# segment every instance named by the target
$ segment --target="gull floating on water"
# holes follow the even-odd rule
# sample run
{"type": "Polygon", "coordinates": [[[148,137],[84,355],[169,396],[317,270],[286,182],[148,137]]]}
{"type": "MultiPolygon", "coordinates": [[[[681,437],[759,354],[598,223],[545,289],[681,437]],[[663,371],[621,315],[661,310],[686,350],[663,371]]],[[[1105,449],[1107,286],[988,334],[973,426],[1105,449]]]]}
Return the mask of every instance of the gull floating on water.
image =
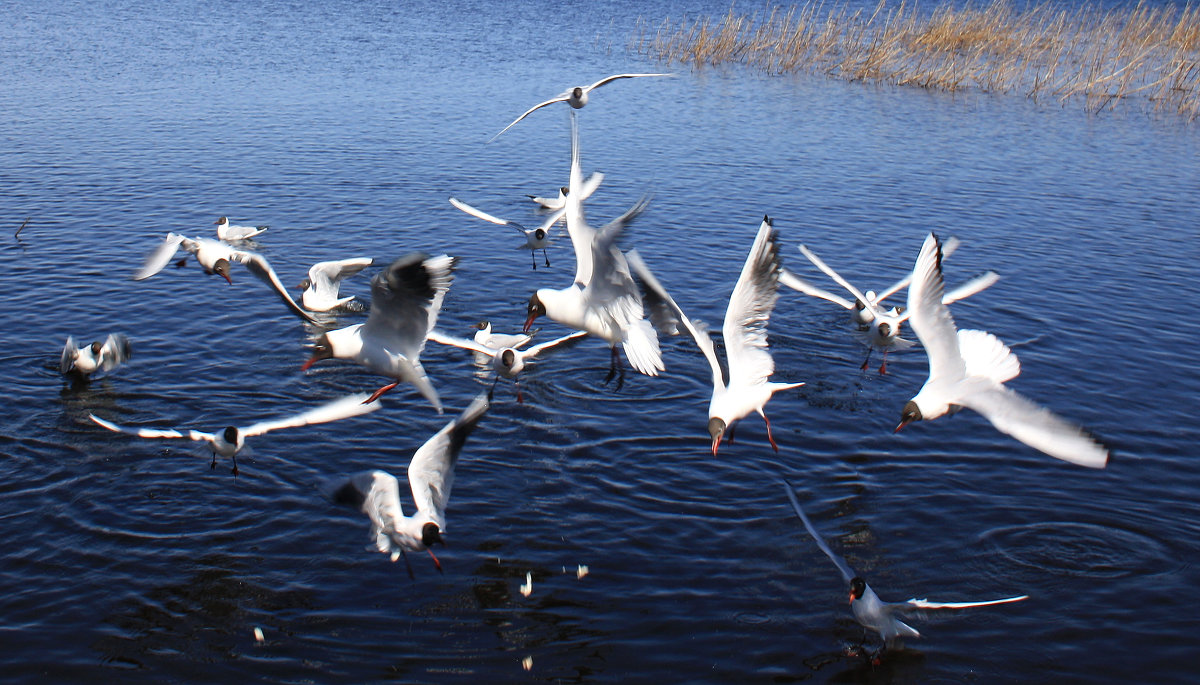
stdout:
{"type": "Polygon", "coordinates": [[[568,327],[585,331],[608,342],[612,351],[612,365],[606,383],[621,369],[615,346],[621,343],[631,365],[641,373],[654,376],[664,369],[656,331],[646,318],[641,294],[630,273],[626,257],[615,244],[625,226],[644,210],[649,201],[644,198],[624,214],[597,231],[586,223],[581,202],[591,193],[585,188],[580,165],[577,124],[573,115],[571,119],[572,154],[570,185],[565,211],[568,230],[576,256],[576,272],[573,284],[563,289],[540,288],[530,297],[524,329],[527,333],[534,321],[543,315],[568,327]]]}
{"type": "Polygon", "coordinates": [[[864,627],[877,633],[884,639],[886,648],[897,648],[902,646],[899,641],[903,637],[920,638],[918,631],[902,621],[900,617],[908,618],[910,614],[924,610],[959,609],[1010,603],[1025,600],[1028,596],[1024,595],[988,601],[943,603],[914,598],[903,602],[883,602],[861,576],[855,573],[845,560],[830,549],[801,508],[790,483],[785,482],[785,491],[795,511],[818,546],[835,565],[850,588],[849,601],[855,620],[864,627]]]}
{"type": "Polygon", "coordinates": [[[89,414],[92,421],[110,430],[149,439],[170,438],[184,438],[207,443],[212,453],[212,463],[210,468],[215,468],[217,456],[228,457],[233,461],[232,474],[238,475],[236,456],[244,448],[246,438],[260,435],[276,430],[329,422],[364,414],[377,410],[381,405],[377,402],[365,402],[368,396],[362,394],[347,396],[294,416],[257,423],[244,428],[229,426],[219,433],[209,433],[195,430],[138,428],[122,426],[89,414]]]}
{"type": "Polygon", "coordinates": [[[337,358],[356,362],[377,373],[396,380],[375,390],[367,401],[373,400],[403,382],[411,383],[442,413],[442,404],[419,360],[429,332],[435,325],[444,297],[452,282],[456,259],[445,255],[430,257],[423,253],[412,253],[395,261],[371,279],[372,299],[367,322],[323,333],[316,342],[313,356],[301,368],[306,370],[319,360],[337,358]]]}
{"type": "Polygon", "coordinates": [[[1020,374],[1020,365],[1015,354],[994,335],[979,330],[958,330],[949,310],[943,302],[943,278],[938,238],[932,233],[926,239],[916,262],[908,295],[908,312],[912,327],[925,349],[929,360],[929,376],[922,388],[904,407],[897,432],[913,421],[932,420],[967,406],[982,414],[995,428],[1048,455],[1083,466],[1102,468],[1107,465],[1110,450],[1078,426],[1068,422],[1006,387],[1004,383],[1020,374]]]}
{"type": "Polygon", "coordinates": [[[409,485],[417,509],[412,516],[404,516],[400,502],[398,479],[381,469],[361,472],[332,487],[334,500],[359,507],[371,520],[371,536],[378,550],[390,555],[392,562],[404,555],[409,575],[414,576],[404,550],[428,552],[438,570],[442,571],[441,564],[430,548],[435,543],[445,544],[446,510],[455,476],[455,466],[461,450],[468,437],[490,406],[488,392],[477,396],[465,410],[419,448],[410,461],[407,472],[409,485]]]}
{"type": "Polygon", "coordinates": [[[265,225],[261,226],[248,226],[230,225],[228,217],[222,216],[216,221],[218,238],[223,241],[237,241],[249,239],[266,231],[269,227],[265,225]]]}
{"type": "Polygon", "coordinates": [[[552,198],[529,195],[526,196],[539,205],[542,210],[555,211],[565,208],[565,198],[569,191],[568,186],[561,186],[558,191],[557,197],[552,198]]]}
{"type": "Polygon", "coordinates": [[[476,331],[473,336],[474,342],[496,350],[506,347],[519,347],[529,342],[533,335],[529,333],[510,334],[494,333],[490,321],[481,321],[475,325],[476,331]]]}
{"type": "MultiPolygon", "coordinates": [[[[207,274],[218,274],[232,285],[230,273],[231,263],[235,261],[246,266],[249,271],[273,289],[293,313],[310,323],[319,323],[292,299],[265,257],[254,252],[236,249],[225,243],[207,238],[190,239],[175,233],[169,233],[161,245],[149,256],[141,269],[133,276],[133,280],[142,280],[159,273],[181,248],[194,256],[207,274]]],[[[176,264],[181,267],[186,262],[186,256],[176,264]]]]}
{"type": "Polygon", "coordinates": [[[99,370],[108,371],[127,360],[131,355],[131,348],[127,338],[121,334],[110,334],[103,343],[96,341],[82,348],[78,348],[73,337],[68,336],[60,358],[60,373],[65,375],[74,372],[85,378],[99,370]]]}
{"type": "Polygon", "coordinates": [[[579,86],[569,89],[554,97],[530,108],[489,140],[494,140],[527,116],[538,109],[559,102],[565,102],[574,109],[580,109],[588,103],[590,91],[616,80],[628,78],[673,76],[673,74],[665,73],[640,74],[618,74],[607,77],[587,86],[579,86]]]}
{"type": "Polygon", "coordinates": [[[340,297],[340,285],[342,280],[360,272],[374,263],[374,259],[362,257],[320,262],[310,267],[307,278],[302,281],[298,287],[302,291],[301,302],[309,311],[326,312],[336,309],[352,309],[354,304],[358,304],[356,311],[362,311],[363,307],[352,297],[340,297]]]}
{"type": "Polygon", "coordinates": [[[769,217],[764,217],[729,301],[722,330],[728,364],[728,383],[724,378],[721,366],[706,327],[688,318],[653,275],[635,251],[628,255],[630,265],[644,285],[669,305],[685,328],[690,332],[708,361],[712,371],[713,393],[710,401],[708,430],[713,454],[717,454],[722,437],[728,432],[731,441],[735,422],[755,410],[765,420],[769,443],[778,452],[778,447],[772,436],[770,422],[763,409],[775,392],[800,387],[804,383],[776,383],[767,381],[774,371],[774,363],[768,348],[766,327],[777,298],[778,275],[781,268],[776,235],[769,217]]]}
{"type": "MultiPolygon", "coordinates": [[[[899,337],[901,324],[911,316],[895,307],[886,310],[880,303],[897,290],[907,286],[911,280],[911,274],[878,297],[871,292],[863,293],[832,269],[805,245],[800,245],[800,251],[820,270],[848,291],[855,299],[855,307],[862,305],[861,311],[865,316],[865,341],[868,347],[867,357],[860,368],[866,371],[873,349],[882,349],[884,357],[879,370],[881,374],[886,374],[887,353],[892,349],[908,349],[916,343],[899,337]]],[[[993,271],[987,271],[942,296],[942,304],[948,305],[975,294],[993,285],[1000,277],[993,271]]]]}

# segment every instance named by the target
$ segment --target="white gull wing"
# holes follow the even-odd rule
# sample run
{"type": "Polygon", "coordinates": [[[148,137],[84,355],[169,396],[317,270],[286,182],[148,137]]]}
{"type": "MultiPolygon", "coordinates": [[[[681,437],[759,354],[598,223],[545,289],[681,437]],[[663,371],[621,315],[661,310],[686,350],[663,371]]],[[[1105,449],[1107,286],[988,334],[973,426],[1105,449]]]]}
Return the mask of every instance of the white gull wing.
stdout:
{"type": "Polygon", "coordinates": [[[785,480],[785,490],[793,508],[818,546],[835,565],[839,570],[845,582],[849,583],[856,575],[847,562],[831,550],[805,514],[798,501],[789,482],[785,480]]]}
{"type": "Polygon", "coordinates": [[[970,383],[970,389],[955,402],[977,411],[990,421],[996,429],[1030,446],[1056,458],[1089,468],[1105,468],[1109,458],[1109,450],[1081,427],[1065,420],[1012,390],[990,381],[983,380],[970,383]]]}
{"type": "Polygon", "coordinates": [[[429,341],[470,350],[482,354],[493,357],[497,354],[500,348],[492,348],[470,339],[461,338],[443,333],[435,329],[430,331],[427,337],[429,341]]]}
{"type": "Polygon", "coordinates": [[[422,445],[413,456],[408,468],[408,478],[417,509],[441,529],[445,529],[445,513],[454,479],[456,462],[466,440],[490,406],[488,393],[480,393],[463,412],[422,445]]]}
{"type": "Polygon", "coordinates": [[[781,268],[779,282],[784,285],[807,295],[832,302],[848,310],[854,310],[854,304],[842,297],[838,296],[816,287],[801,279],[785,268],[781,268]]]}
{"type": "MultiPolygon", "coordinates": [[[[942,300],[943,305],[949,305],[978,293],[996,283],[1000,277],[995,271],[987,271],[944,293],[942,300]]],[[[907,312],[895,319],[900,322],[907,321],[911,314],[907,312]]],[[[876,298],[876,305],[881,298],[876,298]]]]}
{"type": "Polygon", "coordinates": [[[381,552],[391,554],[394,562],[399,556],[400,548],[393,545],[389,534],[397,529],[397,522],[403,518],[403,514],[399,494],[399,481],[392,475],[379,469],[355,474],[339,485],[333,495],[335,501],[359,507],[362,512],[366,514],[371,522],[371,535],[375,542],[376,548],[381,552]]]}
{"type": "Polygon", "coordinates": [[[302,413],[284,418],[260,422],[238,430],[243,437],[261,435],[274,430],[324,423],[369,413],[381,408],[379,400],[363,405],[364,400],[369,399],[370,394],[355,394],[335,400],[302,413]]]}
{"type": "Polygon", "coordinates": [[[435,326],[442,301],[452,282],[456,259],[445,255],[430,257],[422,253],[413,253],[397,260],[372,278],[372,300],[368,318],[362,329],[364,334],[381,342],[392,353],[398,353],[415,363],[418,359],[429,331],[435,326]]]}
{"type": "Polygon", "coordinates": [[[60,358],[60,373],[65,374],[72,368],[75,359],[79,351],[73,336],[68,336],[60,358]]]}
{"type": "Polygon", "coordinates": [[[873,316],[878,317],[886,314],[881,307],[876,307],[873,301],[842,277],[825,263],[805,245],[800,245],[799,249],[816,267],[852,294],[858,301],[863,303],[865,307],[873,316]]]}
{"type": "Polygon", "coordinates": [[[160,272],[170,261],[181,247],[193,253],[198,249],[198,243],[181,235],[169,232],[166,237],[154,251],[148,256],[141,269],[133,275],[133,280],[143,280],[160,272]]]}
{"type": "Polygon", "coordinates": [[[290,310],[305,321],[314,324],[320,323],[295,302],[281,282],[265,257],[257,253],[243,250],[232,250],[230,255],[233,259],[246,266],[249,271],[273,289],[290,310]]]}
{"type": "Polygon", "coordinates": [[[584,194],[581,190],[584,184],[581,167],[577,121],[573,109],[570,116],[571,128],[571,162],[569,180],[569,191],[566,197],[565,216],[567,229],[576,257],[576,272],[574,282],[582,287],[592,280],[593,269],[593,251],[597,233],[587,224],[583,213],[582,202],[584,194]]]}
{"type": "Polygon", "coordinates": [[[1024,595],[994,600],[971,602],[931,602],[926,599],[920,599],[914,598],[902,603],[888,603],[894,609],[905,613],[918,610],[959,609],[995,605],[1020,601],[1028,599],[1028,595],[1024,595]]]}
{"type": "Polygon", "coordinates": [[[730,384],[741,383],[752,385],[765,383],[774,370],[774,363],[768,349],[767,324],[777,298],[778,273],[781,267],[777,242],[778,235],[773,229],[771,219],[765,215],[730,298],[722,330],[725,344],[730,384]]]}
{"type": "Polygon", "coordinates": [[[324,261],[313,264],[309,269],[308,276],[310,286],[314,291],[317,297],[323,300],[338,300],[340,289],[340,282],[344,279],[357,274],[374,263],[372,258],[359,257],[339,260],[324,261]]]}
{"type": "Polygon", "coordinates": [[[194,430],[181,431],[172,429],[161,430],[157,429],[125,427],[102,419],[90,413],[89,418],[97,424],[115,432],[119,432],[145,438],[187,438],[194,441],[213,442],[217,435],[194,430]]]}
{"type": "MultiPolygon", "coordinates": [[[[880,304],[884,300],[909,285],[912,279],[911,270],[906,276],[879,294],[876,299],[876,304],[880,304]]],[[[951,236],[942,243],[942,249],[943,259],[948,257],[956,251],[962,242],[958,238],[951,236]]]]}
{"type": "Polygon", "coordinates": [[[632,250],[625,255],[629,265],[643,285],[659,299],[666,303],[677,315],[679,321],[691,335],[709,363],[712,371],[714,387],[725,387],[725,382],[719,360],[715,352],[714,345],[707,327],[701,322],[690,319],[679,306],[649,269],[636,250],[632,250]]]}
{"type": "Polygon", "coordinates": [[[639,289],[633,280],[626,257],[615,244],[626,226],[648,206],[648,199],[644,197],[622,215],[605,225],[594,237],[591,247],[592,272],[590,280],[582,284],[584,307],[602,312],[603,316],[612,320],[622,329],[643,317],[644,310],[639,289]]]}
{"type": "Polygon", "coordinates": [[[674,75],[669,73],[629,73],[625,74],[617,74],[606,77],[584,88],[584,90],[589,91],[616,80],[628,78],[651,77],[669,77],[674,75]]]}
{"type": "Polygon", "coordinates": [[[913,280],[909,287],[907,312],[911,327],[926,350],[930,369],[927,384],[945,382],[952,383],[965,378],[966,366],[960,351],[956,325],[948,308],[943,302],[944,289],[941,265],[941,252],[938,238],[931,232],[924,242],[913,269],[913,280]]]}
{"type": "Polygon", "coordinates": [[[108,335],[101,349],[101,370],[108,371],[129,359],[132,353],[127,337],[122,334],[117,333],[108,335]]]}
{"type": "Polygon", "coordinates": [[[588,335],[588,331],[578,331],[568,335],[546,342],[531,347],[527,350],[523,351],[523,356],[527,359],[532,359],[542,352],[546,350],[577,339],[584,337],[588,335]]]}
{"type": "Polygon", "coordinates": [[[989,379],[997,383],[1004,383],[1020,374],[1020,364],[1015,354],[1001,341],[995,335],[982,331],[965,329],[958,331],[958,346],[965,365],[966,375],[970,377],[978,376],[989,379]]]}
{"type": "MultiPolygon", "coordinates": [[[[491,223],[503,226],[509,226],[523,234],[527,229],[522,225],[518,223],[498,218],[463,202],[454,197],[450,197],[449,202],[455,207],[462,211],[475,217],[491,223]]],[[[558,212],[559,216],[563,212],[558,212]]]]}

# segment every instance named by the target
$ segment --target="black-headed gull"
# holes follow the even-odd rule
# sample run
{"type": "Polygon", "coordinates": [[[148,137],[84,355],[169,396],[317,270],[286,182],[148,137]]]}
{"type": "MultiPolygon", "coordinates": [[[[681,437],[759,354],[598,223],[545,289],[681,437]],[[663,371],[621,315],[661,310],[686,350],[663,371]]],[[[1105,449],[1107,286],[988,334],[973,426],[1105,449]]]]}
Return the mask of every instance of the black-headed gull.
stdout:
{"type": "Polygon", "coordinates": [[[557,197],[544,197],[532,195],[525,195],[535,203],[539,205],[541,209],[549,211],[556,211],[565,208],[565,198],[569,191],[568,186],[561,186],[558,191],[557,197]]]}
{"type": "Polygon", "coordinates": [[[108,371],[122,363],[131,356],[131,348],[127,338],[121,334],[110,334],[103,343],[96,341],[82,348],[78,348],[73,337],[68,336],[60,358],[60,373],[65,375],[74,372],[85,378],[99,370],[108,371]]]}
{"type": "Polygon", "coordinates": [[[524,329],[526,333],[538,317],[543,315],[568,327],[585,331],[608,342],[612,351],[612,366],[606,382],[620,369],[616,345],[621,344],[631,365],[641,373],[654,376],[664,369],[656,330],[646,318],[641,294],[630,273],[625,256],[615,244],[625,226],[644,210],[648,202],[644,198],[624,214],[597,231],[586,223],[581,201],[590,195],[584,184],[580,163],[577,122],[571,115],[572,155],[570,185],[565,211],[568,232],[576,255],[576,272],[573,284],[563,289],[540,288],[530,297],[524,329]]]}
{"type": "MultiPolygon", "coordinates": [[[[876,309],[883,309],[883,301],[908,286],[911,279],[911,271],[887,289],[878,294],[871,290],[864,291],[862,299],[856,297],[853,302],[841,296],[830,293],[805,281],[785,268],[781,271],[780,283],[807,295],[832,302],[850,311],[852,323],[861,330],[866,331],[873,316],[872,309],[867,306],[869,304],[876,309]]],[[[960,241],[952,235],[944,244],[944,257],[948,257],[959,247],[960,241]]]]}
{"type": "Polygon", "coordinates": [[[499,349],[505,347],[520,347],[530,341],[533,335],[528,333],[510,334],[494,333],[490,321],[481,321],[475,325],[476,331],[472,336],[475,342],[493,349],[499,349]]]}
{"type": "Polygon", "coordinates": [[[231,225],[227,217],[222,216],[213,224],[217,225],[217,235],[220,240],[225,241],[237,241],[249,239],[266,231],[269,227],[265,225],[261,226],[247,226],[231,225]]]}
{"type": "Polygon", "coordinates": [[[850,588],[849,600],[855,620],[864,627],[880,634],[888,649],[900,647],[899,639],[907,637],[916,638],[920,636],[917,630],[903,622],[900,617],[908,618],[910,614],[924,610],[959,609],[1009,603],[1026,600],[1028,596],[1024,595],[988,601],[943,603],[914,598],[903,602],[885,602],[881,600],[863,578],[854,572],[845,560],[831,550],[805,514],[794,493],[791,484],[785,481],[785,491],[795,511],[818,546],[835,565],[850,588]]]}
{"type": "Polygon", "coordinates": [[[335,501],[359,507],[371,520],[371,537],[379,551],[390,555],[392,562],[404,555],[409,575],[413,576],[405,551],[428,551],[437,569],[442,572],[441,564],[430,548],[435,543],[445,544],[446,509],[455,477],[455,466],[464,443],[490,406],[488,393],[482,393],[458,416],[420,447],[413,456],[407,468],[409,484],[416,509],[412,516],[405,516],[401,507],[398,478],[382,470],[361,472],[335,484],[331,490],[335,501]]]}
{"type": "Polygon", "coordinates": [[[524,370],[526,363],[546,350],[588,335],[587,331],[579,331],[523,350],[519,348],[529,341],[528,337],[517,344],[496,348],[469,340],[443,334],[435,330],[429,333],[429,340],[474,351],[491,359],[491,365],[497,379],[501,377],[514,380],[517,385],[517,402],[522,402],[518,374],[524,370]]]}
{"type": "Polygon", "coordinates": [[[375,372],[396,380],[381,387],[372,394],[368,401],[375,399],[404,381],[411,383],[442,413],[442,404],[419,360],[429,331],[433,329],[444,298],[453,280],[453,271],[458,259],[445,255],[431,257],[423,253],[412,253],[395,261],[371,279],[372,299],[367,322],[327,332],[317,338],[313,356],[301,366],[303,371],[319,360],[337,358],[356,362],[375,372]]]}
{"type": "Polygon", "coordinates": [[[218,274],[231,284],[230,268],[232,262],[241,263],[258,278],[272,288],[293,313],[310,323],[319,323],[292,299],[265,257],[255,252],[236,249],[225,243],[202,237],[190,239],[175,233],[168,233],[166,238],[147,259],[142,268],[132,276],[134,280],[142,280],[159,273],[174,256],[178,250],[182,249],[193,255],[207,274],[218,274]]]}
{"type": "Polygon", "coordinates": [[[357,311],[362,311],[363,307],[352,297],[340,297],[340,285],[342,280],[360,272],[374,263],[374,259],[362,257],[319,262],[311,266],[308,272],[308,277],[297,286],[302,291],[301,302],[309,311],[326,312],[336,309],[351,309],[358,303],[357,311]]]}
{"type": "Polygon", "coordinates": [[[527,116],[538,109],[559,102],[565,102],[574,109],[580,109],[586,105],[591,91],[601,86],[616,80],[628,78],[673,76],[668,73],[652,73],[650,74],[618,74],[607,77],[587,86],[579,86],[569,89],[554,97],[530,108],[488,141],[494,140],[527,116]]]}
{"type": "Polygon", "coordinates": [[[722,330],[729,370],[727,383],[706,327],[688,318],[653,275],[635,251],[628,255],[629,263],[645,286],[674,310],[683,326],[692,334],[711,367],[714,388],[710,402],[708,427],[713,455],[717,454],[722,437],[728,432],[731,439],[735,422],[755,410],[765,420],[769,443],[778,452],[764,408],[774,393],[803,385],[803,383],[776,383],[767,381],[774,371],[773,359],[768,349],[766,328],[777,297],[778,274],[781,269],[776,234],[770,218],[764,216],[728,304],[722,330]]]}
{"type": "MultiPolygon", "coordinates": [[[[910,283],[911,274],[878,296],[871,292],[863,293],[838,274],[805,245],[800,245],[800,251],[820,270],[848,291],[855,299],[854,308],[865,315],[864,341],[869,349],[861,369],[866,370],[873,350],[877,348],[883,351],[883,360],[879,369],[880,374],[886,374],[887,353],[893,349],[908,349],[916,343],[899,337],[902,323],[908,319],[910,314],[901,312],[898,307],[886,308],[881,304],[884,299],[910,283]]],[[[975,294],[993,285],[1000,278],[993,270],[975,277],[951,291],[943,294],[942,303],[948,305],[975,294]]]]}
{"type": "Polygon", "coordinates": [[[913,421],[932,420],[967,406],[983,415],[995,428],[1048,455],[1083,466],[1101,469],[1107,465],[1110,450],[1080,427],[1068,422],[1006,387],[1004,383],[1020,374],[1020,364],[1015,354],[994,335],[979,330],[958,330],[948,308],[943,302],[943,278],[938,238],[932,232],[925,240],[913,270],[913,280],[908,293],[908,312],[912,327],[925,349],[929,360],[929,377],[919,392],[904,406],[898,431],[913,421]]]}
{"type": "Polygon", "coordinates": [[[451,197],[448,201],[455,207],[466,213],[494,224],[512,227],[525,237],[525,244],[519,248],[531,250],[532,267],[536,271],[536,251],[540,249],[544,252],[545,266],[549,267],[550,263],[546,249],[550,244],[550,238],[549,231],[558,220],[564,216],[565,209],[558,210],[553,214],[537,228],[529,229],[518,223],[493,216],[455,198],[451,197]]]}
{"type": "Polygon", "coordinates": [[[343,397],[300,414],[284,418],[260,422],[244,428],[229,426],[218,433],[210,433],[194,430],[137,428],[122,426],[89,414],[92,421],[110,430],[150,439],[169,438],[184,438],[207,443],[212,453],[212,463],[210,468],[215,468],[217,456],[228,457],[233,461],[232,474],[238,475],[236,456],[244,448],[246,438],[260,435],[276,430],[330,422],[364,414],[377,410],[381,405],[377,402],[365,402],[369,397],[365,394],[343,397]]]}

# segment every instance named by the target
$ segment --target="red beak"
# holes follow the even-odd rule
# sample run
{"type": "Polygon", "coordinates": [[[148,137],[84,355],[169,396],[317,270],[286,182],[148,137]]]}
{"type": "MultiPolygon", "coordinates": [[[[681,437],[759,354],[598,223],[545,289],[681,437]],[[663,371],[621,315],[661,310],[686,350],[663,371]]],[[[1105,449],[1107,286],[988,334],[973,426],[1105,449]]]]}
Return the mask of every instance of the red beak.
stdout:
{"type": "Polygon", "coordinates": [[[723,435],[718,435],[713,439],[711,447],[712,453],[714,457],[718,455],[718,449],[722,439],[723,435]]]}
{"type": "Polygon", "coordinates": [[[320,361],[318,357],[314,355],[314,356],[304,362],[301,367],[301,371],[307,371],[316,361],[320,361]]]}
{"type": "Polygon", "coordinates": [[[893,432],[897,433],[910,423],[911,423],[911,419],[907,419],[902,421],[901,423],[897,425],[893,432]]]}
{"type": "Polygon", "coordinates": [[[852,604],[856,600],[852,592],[849,596],[849,603],[852,604]]]}
{"type": "Polygon", "coordinates": [[[533,323],[537,319],[537,314],[530,314],[526,320],[523,327],[523,333],[528,333],[533,323]]]}

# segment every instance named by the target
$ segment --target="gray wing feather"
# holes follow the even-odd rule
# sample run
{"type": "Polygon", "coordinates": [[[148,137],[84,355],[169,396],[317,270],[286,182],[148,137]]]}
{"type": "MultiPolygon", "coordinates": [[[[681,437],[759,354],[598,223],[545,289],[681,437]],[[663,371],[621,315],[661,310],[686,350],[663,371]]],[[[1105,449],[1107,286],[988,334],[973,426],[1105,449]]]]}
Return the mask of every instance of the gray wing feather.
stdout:
{"type": "Polygon", "coordinates": [[[817,531],[802,509],[794,493],[790,482],[785,480],[785,491],[795,511],[818,546],[833,562],[837,567],[845,580],[848,584],[856,575],[851,567],[838,555],[831,550],[817,531]]]}
{"type": "Polygon", "coordinates": [[[289,294],[266,259],[262,255],[248,251],[236,250],[232,252],[233,258],[247,267],[249,271],[273,289],[280,298],[293,313],[309,323],[315,324],[319,322],[296,303],[289,294]]]}
{"type": "Polygon", "coordinates": [[[449,423],[417,450],[408,466],[408,479],[417,508],[444,529],[445,525],[445,513],[454,479],[456,462],[466,440],[490,406],[488,393],[480,393],[460,415],[449,423]]]}

